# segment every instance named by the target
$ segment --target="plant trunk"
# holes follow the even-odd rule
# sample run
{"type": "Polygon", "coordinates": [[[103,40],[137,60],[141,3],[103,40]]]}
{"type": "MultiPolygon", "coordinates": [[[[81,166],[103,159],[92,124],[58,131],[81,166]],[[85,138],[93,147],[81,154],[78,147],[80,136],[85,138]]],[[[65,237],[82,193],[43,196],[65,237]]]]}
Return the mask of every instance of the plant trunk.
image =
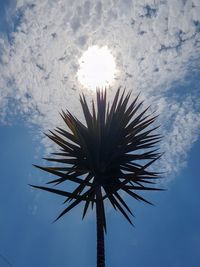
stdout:
{"type": "Polygon", "coordinates": [[[102,194],[100,185],[97,189],[96,194],[96,215],[97,233],[97,267],[105,267],[105,259],[104,242],[104,230],[103,221],[102,204],[102,194]]]}

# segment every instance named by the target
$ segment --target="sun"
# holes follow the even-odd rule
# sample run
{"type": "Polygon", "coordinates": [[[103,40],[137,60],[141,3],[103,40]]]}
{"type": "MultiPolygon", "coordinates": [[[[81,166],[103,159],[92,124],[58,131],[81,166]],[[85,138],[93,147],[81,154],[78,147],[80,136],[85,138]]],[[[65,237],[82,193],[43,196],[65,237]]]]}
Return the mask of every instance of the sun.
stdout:
{"type": "Polygon", "coordinates": [[[103,88],[111,85],[114,81],[115,76],[116,72],[116,65],[115,60],[113,56],[107,46],[99,47],[95,45],[96,46],[93,46],[89,47],[87,51],[85,51],[79,60],[79,69],[77,73],[77,76],[79,81],[82,85],[84,87],[89,89],[94,90],[97,88],[103,88]]]}

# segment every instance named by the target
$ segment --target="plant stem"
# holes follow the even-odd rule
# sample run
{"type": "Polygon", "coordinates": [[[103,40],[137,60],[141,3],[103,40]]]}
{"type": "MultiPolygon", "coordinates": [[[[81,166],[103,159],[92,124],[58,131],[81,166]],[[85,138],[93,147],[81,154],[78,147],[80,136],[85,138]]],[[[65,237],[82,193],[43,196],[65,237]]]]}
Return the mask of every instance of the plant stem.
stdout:
{"type": "Polygon", "coordinates": [[[96,215],[97,233],[97,267],[105,267],[105,259],[104,242],[104,230],[103,221],[102,204],[102,196],[101,187],[99,186],[96,190],[96,215]]]}

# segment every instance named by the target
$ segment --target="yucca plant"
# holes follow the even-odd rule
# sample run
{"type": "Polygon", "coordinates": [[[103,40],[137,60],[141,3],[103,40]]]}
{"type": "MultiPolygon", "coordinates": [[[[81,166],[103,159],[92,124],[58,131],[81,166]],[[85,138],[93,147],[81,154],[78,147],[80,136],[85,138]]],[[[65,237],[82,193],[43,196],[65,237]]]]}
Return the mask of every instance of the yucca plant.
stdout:
{"type": "Polygon", "coordinates": [[[148,169],[161,155],[155,147],[162,137],[154,131],[159,127],[157,126],[152,127],[157,117],[152,114],[147,115],[149,107],[141,112],[142,102],[138,102],[138,97],[135,98],[133,102],[129,103],[131,93],[126,93],[125,89],[121,94],[120,87],[116,93],[112,103],[107,102],[106,90],[97,90],[96,95],[96,104],[92,100],[92,105],[90,109],[83,94],[79,97],[85,119],[85,123],[83,123],[68,111],[62,111],[61,115],[66,125],[66,129],[58,128],[46,135],[60,147],[60,151],[56,153],[52,153],[54,157],[45,159],[52,162],[60,163],[63,165],[48,167],[34,166],[52,174],[58,177],[46,184],[57,185],[70,181],[76,184],[76,188],[70,192],[50,187],[31,185],[33,187],[57,194],[65,197],[66,208],[62,212],[57,218],[56,221],[80,203],[84,201],[83,218],[86,214],[90,206],[96,208],[97,236],[97,267],[105,267],[104,239],[104,233],[106,233],[106,219],[104,203],[107,198],[115,210],[119,210],[126,219],[132,224],[130,217],[132,213],[125,201],[123,192],[136,199],[152,204],[137,193],[138,191],[153,190],[163,190],[151,186],[160,177],[160,173],[148,169]]]}

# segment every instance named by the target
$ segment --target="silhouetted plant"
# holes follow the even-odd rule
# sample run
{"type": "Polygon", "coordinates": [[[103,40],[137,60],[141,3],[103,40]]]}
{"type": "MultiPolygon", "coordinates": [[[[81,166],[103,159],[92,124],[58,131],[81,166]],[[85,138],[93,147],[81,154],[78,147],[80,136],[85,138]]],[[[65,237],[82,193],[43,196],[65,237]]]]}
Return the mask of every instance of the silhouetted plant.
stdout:
{"type": "Polygon", "coordinates": [[[96,208],[97,236],[97,266],[105,267],[104,238],[104,234],[106,231],[106,218],[105,213],[104,202],[107,198],[113,207],[121,212],[126,219],[132,224],[130,217],[133,214],[120,193],[124,192],[135,199],[143,201],[148,204],[152,204],[137,193],[140,189],[141,191],[150,190],[163,190],[151,186],[160,176],[159,172],[150,171],[148,167],[152,165],[161,155],[155,147],[162,137],[154,132],[159,126],[152,127],[157,117],[151,114],[147,115],[149,107],[144,110],[139,112],[143,102],[138,103],[138,96],[134,101],[129,104],[131,92],[125,94],[125,89],[121,94],[119,88],[115,95],[112,103],[107,103],[106,90],[103,91],[97,90],[96,97],[96,106],[93,100],[91,110],[89,108],[84,95],[80,96],[80,101],[85,119],[85,124],[72,115],[69,111],[62,111],[61,115],[68,128],[66,129],[56,128],[54,132],[50,131],[50,134],[46,134],[49,138],[59,146],[61,151],[57,153],[51,153],[57,157],[49,158],[44,158],[48,161],[62,163],[61,166],[44,167],[33,165],[58,177],[47,184],[58,185],[67,181],[74,182],[78,186],[71,192],[65,191],[49,187],[31,185],[34,187],[60,195],[66,198],[65,202],[67,206],[57,218],[56,221],[81,202],[84,202],[83,215],[83,219],[86,214],[90,205],[96,208]]]}

